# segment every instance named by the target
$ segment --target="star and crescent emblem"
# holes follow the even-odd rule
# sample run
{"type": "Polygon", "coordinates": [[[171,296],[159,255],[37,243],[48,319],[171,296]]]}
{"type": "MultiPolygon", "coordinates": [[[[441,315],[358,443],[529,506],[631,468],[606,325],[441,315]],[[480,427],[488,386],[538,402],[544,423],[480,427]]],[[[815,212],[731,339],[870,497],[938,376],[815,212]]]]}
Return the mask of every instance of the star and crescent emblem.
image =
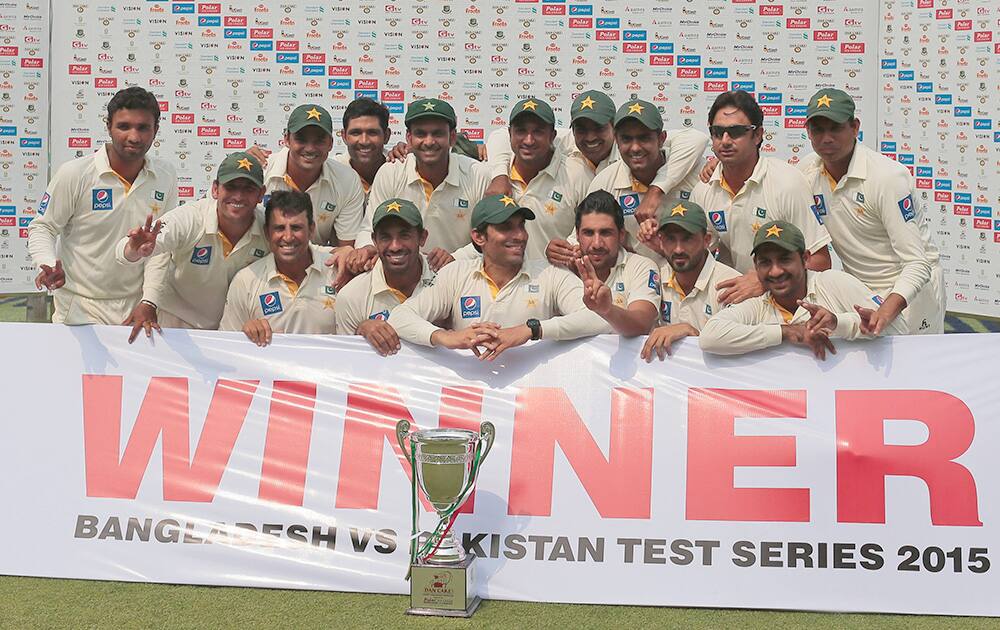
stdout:
{"type": "Polygon", "coordinates": [[[539,104],[532,100],[527,100],[522,106],[522,111],[528,110],[532,111],[536,111],[537,105],[539,104]]]}
{"type": "Polygon", "coordinates": [[[248,171],[252,171],[252,164],[250,160],[246,158],[244,158],[238,161],[238,168],[248,171]]]}
{"type": "Polygon", "coordinates": [[[678,204],[678,205],[674,207],[671,211],[671,215],[669,216],[674,216],[678,215],[682,216],[686,216],[687,209],[683,205],[678,204]]]}
{"type": "Polygon", "coordinates": [[[397,213],[400,212],[401,208],[400,203],[393,201],[386,206],[386,212],[393,212],[397,213]]]}
{"type": "Polygon", "coordinates": [[[581,109],[594,109],[595,101],[588,95],[581,103],[581,109]]]}
{"type": "Polygon", "coordinates": [[[509,196],[504,195],[500,200],[504,205],[505,206],[517,205],[514,199],[509,196]]]}
{"type": "Polygon", "coordinates": [[[321,112],[314,107],[305,113],[307,113],[307,120],[315,119],[316,120],[321,120],[321,112]]]}
{"type": "Polygon", "coordinates": [[[832,100],[829,95],[824,94],[817,99],[817,107],[825,107],[829,108],[831,104],[832,100]]]}
{"type": "Polygon", "coordinates": [[[643,106],[637,102],[630,105],[628,111],[629,114],[635,113],[638,114],[642,114],[643,106]]]}
{"type": "Polygon", "coordinates": [[[766,237],[772,237],[780,238],[783,229],[776,225],[772,225],[766,232],[766,237]]]}

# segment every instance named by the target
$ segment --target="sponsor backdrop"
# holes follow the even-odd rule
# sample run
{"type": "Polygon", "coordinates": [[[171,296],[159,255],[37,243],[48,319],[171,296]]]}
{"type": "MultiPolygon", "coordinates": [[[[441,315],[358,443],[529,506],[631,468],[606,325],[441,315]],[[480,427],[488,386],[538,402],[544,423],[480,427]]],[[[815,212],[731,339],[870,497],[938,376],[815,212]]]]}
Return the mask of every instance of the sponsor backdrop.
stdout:
{"type": "Polygon", "coordinates": [[[35,270],[28,257],[26,244],[27,226],[39,211],[48,178],[50,24],[48,0],[18,0],[0,2],[0,293],[34,291],[35,270]]]}
{"type": "Polygon", "coordinates": [[[820,364],[804,350],[779,349],[736,358],[706,357],[687,339],[667,362],[648,365],[638,358],[641,341],[607,336],[571,343],[544,342],[512,350],[497,363],[482,364],[469,353],[406,349],[390,359],[378,357],[358,337],[276,336],[274,345],[261,350],[236,333],[170,331],[129,346],[120,328],[8,324],[0,327],[0,342],[23,360],[4,366],[9,421],[0,428],[0,492],[8,518],[0,520],[0,574],[396,593],[404,593],[410,509],[409,482],[392,429],[404,417],[421,426],[477,427],[484,418],[496,423],[497,443],[484,463],[475,498],[454,528],[477,559],[482,593],[489,598],[537,601],[999,615],[997,568],[1000,424],[994,421],[999,395],[972,377],[997,362],[996,336],[955,335],[839,344],[839,353],[820,364]],[[922,369],[930,357],[957,357],[937,371],[922,369]]]}

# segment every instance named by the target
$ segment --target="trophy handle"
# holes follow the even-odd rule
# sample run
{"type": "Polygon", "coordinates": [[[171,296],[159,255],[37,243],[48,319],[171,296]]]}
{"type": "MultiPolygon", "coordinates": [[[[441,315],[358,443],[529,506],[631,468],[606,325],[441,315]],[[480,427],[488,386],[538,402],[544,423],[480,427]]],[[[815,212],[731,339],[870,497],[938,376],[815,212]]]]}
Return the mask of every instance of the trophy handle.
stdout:
{"type": "Polygon", "coordinates": [[[409,450],[406,445],[406,440],[409,435],[411,426],[410,422],[406,420],[399,420],[396,425],[396,429],[395,430],[397,439],[403,454],[408,462],[411,458],[409,450]]]}
{"type": "Polygon", "coordinates": [[[481,424],[480,431],[480,437],[484,444],[483,451],[480,457],[480,463],[485,459],[492,447],[495,440],[495,426],[490,421],[486,421],[481,424]]]}

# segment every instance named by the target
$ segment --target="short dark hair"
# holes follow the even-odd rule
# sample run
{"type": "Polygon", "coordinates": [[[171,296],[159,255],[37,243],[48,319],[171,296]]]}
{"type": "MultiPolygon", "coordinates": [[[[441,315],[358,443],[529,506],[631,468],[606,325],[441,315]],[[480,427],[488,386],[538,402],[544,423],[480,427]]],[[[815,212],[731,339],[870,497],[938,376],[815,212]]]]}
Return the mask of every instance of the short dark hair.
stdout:
{"type": "Polygon", "coordinates": [[[623,209],[613,195],[606,191],[602,190],[596,190],[587,195],[579,205],[575,208],[575,228],[579,229],[583,215],[590,214],[605,214],[612,217],[617,228],[620,230],[624,230],[624,216],[623,209]]]}
{"type": "Polygon", "coordinates": [[[107,104],[107,124],[110,126],[115,113],[122,109],[149,111],[153,116],[155,125],[158,126],[160,115],[160,107],[155,95],[141,87],[133,86],[118,91],[107,104]]]}
{"type": "Polygon", "coordinates": [[[275,191],[270,196],[265,206],[265,228],[269,228],[272,221],[272,215],[275,211],[280,210],[282,214],[294,216],[303,212],[307,214],[308,223],[313,225],[313,209],[311,199],[306,193],[295,191],[275,191]]]}
{"type": "Polygon", "coordinates": [[[366,116],[372,116],[378,118],[382,130],[388,135],[389,129],[389,120],[390,114],[388,109],[385,105],[370,98],[364,97],[356,99],[349,104],[345,110],[343,116],[343,128],[346,130],[350,121],[356,118],[366,116]]]}
{"type": "MultiPolygon", "coordinates": [[[[759,129],[763,127],[763,112],[754,97],[746,91],[740,90],[724,92],[718,96],[710,109],[708,116],[708,123],[710,127],[717,112],[724,107],[735,107],[745,114],[749,121],[759,129]]],[[[763,138],[757,146],[758,151],[763,142],[763,138]]]]}

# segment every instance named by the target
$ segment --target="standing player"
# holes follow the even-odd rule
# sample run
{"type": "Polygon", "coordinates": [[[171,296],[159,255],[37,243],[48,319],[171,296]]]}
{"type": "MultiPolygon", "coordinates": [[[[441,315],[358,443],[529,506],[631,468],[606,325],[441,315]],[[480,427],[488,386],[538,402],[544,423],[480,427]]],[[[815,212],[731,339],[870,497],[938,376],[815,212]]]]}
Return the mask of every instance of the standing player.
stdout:
{"type": "Polygon", "coordinates": [[[362,97],[351,102],[343,113],[343,127],[339,135],[346,145],[346,153],[334,155],[334,160],[351,167],[357,174],[364,192],[366,210],[371,187],[377,173],[386,161],[385,147],[390,136],[389,121],[390,114],[386,106],[369,98],[362,97]]]}
{"type": "Polygon", "coordinates": [[[115,244],[135,226],[142,224],[145,218],[177,205],[176,175],[172,165],[147,155],[158,130],[160,107],[154,95],[138,86],[118,91],[107,105],[107,124],[110,140],[93,154],[76,159],[61,166],[52,178],[39,206],[39,216],[29,226],[28,250],[39,271],[35,286],[55,291],[53,322],[69,324],[131,324],[143,287],[144,265],[122,269],[115,260],[115,244]]]}

